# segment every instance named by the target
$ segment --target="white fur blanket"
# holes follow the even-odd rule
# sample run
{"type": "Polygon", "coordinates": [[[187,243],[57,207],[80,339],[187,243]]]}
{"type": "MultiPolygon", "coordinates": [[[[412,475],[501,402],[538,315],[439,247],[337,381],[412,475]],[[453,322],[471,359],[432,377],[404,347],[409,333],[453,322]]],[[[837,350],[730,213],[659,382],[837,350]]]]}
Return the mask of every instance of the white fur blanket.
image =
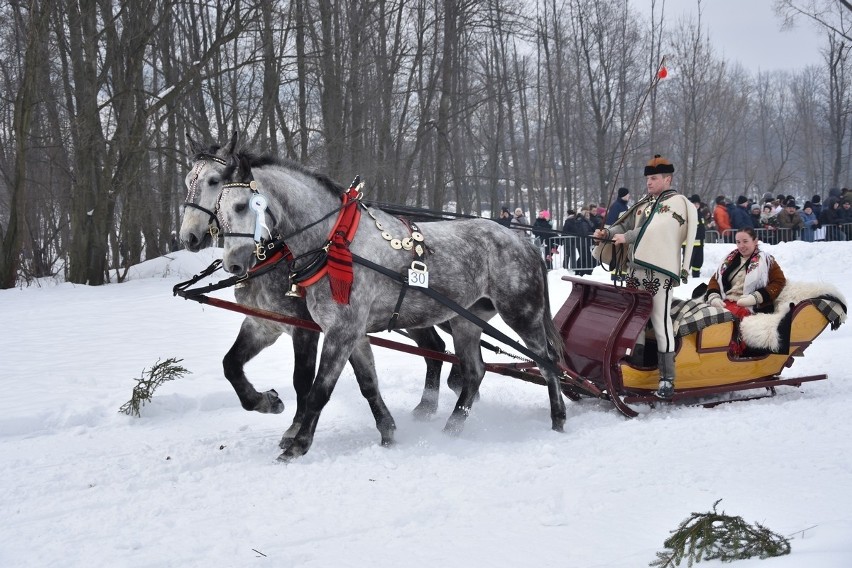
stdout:
{"type": "MultiPolygon", "coordinates": [[[[820,298],[818,308],[825,314],[833,330],[846,320],[846,300],[842,293],[832,284],[805,282],[794,282],[788,280],[775,302],[775,312],[766,314],[760,313],[744,318],[740,323],[740,333],[743,340],[748,347],[776,352],[780,352],[783,341],[781,324],[791,307],[805,300],[820,298]],[[835,298],[840,301],[834,301],[826,296],[835,298]]],[[[789,331],[786,338],[789,340],[789,331]]]]}

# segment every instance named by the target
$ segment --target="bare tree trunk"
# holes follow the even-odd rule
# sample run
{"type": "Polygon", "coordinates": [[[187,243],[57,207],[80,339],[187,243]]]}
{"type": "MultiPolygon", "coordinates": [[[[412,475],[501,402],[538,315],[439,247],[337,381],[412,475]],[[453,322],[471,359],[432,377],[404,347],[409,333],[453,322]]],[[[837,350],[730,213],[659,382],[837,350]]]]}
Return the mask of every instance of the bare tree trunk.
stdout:
{"type": "Polygon", "coordinates": [[[441,60],[438,110],[436,124],[435,161],[435,175],[431,198],[431,209],[442,210],[446,200],[446,173],[449,168],[449,153],[450,149],[449,132],[453,94],[452,87],[454,80],[454,64],[458,48],[458,36],[457,32],[458,16],[458,2],[454,0],[443,0],[443,29],[442,56],[441,60]]]}
{"type": "Polygon", "coordinates": [[[106,245],[112,222],[109,217],[113,207],[109,193],[108,177],[104,176],[103,158],[107,153],[101,125],[98,103],[99,78],[97,68],[98,49],[97,42],[97,13],[95,0],[82,0],[69,5],[68,16],[68,32],[75,110],[75,116],[71,128],[75,151],[73,164],[76,175],[72,191],[71,233],[72,239],[69,254],[69,280],[75,283],[97,285],[105,283],[106,263],[106,245]]]}
{"type": "Polygon", "coordinates": [[[279,84],[281,80],[279,69],[279,63],[275,47],[276,43],[272,0],[261,0],[260,7],[262,26],[261,33],[263,60],[263,80],[261,110],[259,133],[259,144],[274,154],[278,155],[278,148],[276,118],[279,84]]]}
{"type": "MultiPolygon", "coordinates": [[[[16,143],[15,148],[14,174],[10,186],[10,206],[8,226],[4,229],[0,227],[2,238],[2,254],[0,254],[0,289],[15,287],[20,260],[21,248],[25,229],[23,225],[26,219],[27,165],[31,126],[34,118],[35,108],[40,101],[37,91],[37,67],[43,63],[39,56],[44,52],[43,44],[46,40],[50,12],[44,4],[38,0],[30,0],[29,9],[29,20],[26,25],[27,35],[21,84],[15,98],[13,124],[13,130],[16,143]]],[[[18,11],[16,16],[23,24],[24,16],[18,11]]]]}

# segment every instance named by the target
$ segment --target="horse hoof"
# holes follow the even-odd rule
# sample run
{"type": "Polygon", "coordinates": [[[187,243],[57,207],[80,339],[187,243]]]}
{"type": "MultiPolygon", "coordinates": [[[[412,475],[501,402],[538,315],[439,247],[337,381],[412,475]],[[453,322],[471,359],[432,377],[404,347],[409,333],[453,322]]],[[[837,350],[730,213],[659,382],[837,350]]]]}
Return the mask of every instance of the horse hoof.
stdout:
{"type": "Polygon", "coordinates": [[[285,404],[278,396],[277,392],[273,389],[272,390],[265,392],[261,395],[261,399],[255,410],[260,413],[279,414],[283,412],[285,408],[285,404]]]}
{"type": "Polygon", "coordinates": [[[437,406],[438,405],[426,402],[421,402],[412,410],[412,414],[415,419],[419,421],[427,421],[432,418],[435,414],[437,410],[437,406]]]}
{"type": "Polygon", "coordinates": [[[561,421],[553,421],[552,426],[552,430],[560,433],[564,433],[564,425],[565,421],[561,421]]]}
{"type": "Polygon", "coordinates": [[[279,449],[285,450],[290,447],[293,443],[296,436],[300,428],[301,424],[295,421],[284,433],[279,443],[279,449]]]}
{"type": "Polygon", "coordinates": [[[451,436],[458,437],[462,433],[464,425],[464,421],[455,420],[451,417],[446,424],[443,430],[444,433],[451,436]]]}
{"type": "Polygon", "coordinates": [[[277,461],[279,462],[288,463],[305,454],[297,448],[296,444],[291,444],[287,449],[278,456],[277,461]]]}

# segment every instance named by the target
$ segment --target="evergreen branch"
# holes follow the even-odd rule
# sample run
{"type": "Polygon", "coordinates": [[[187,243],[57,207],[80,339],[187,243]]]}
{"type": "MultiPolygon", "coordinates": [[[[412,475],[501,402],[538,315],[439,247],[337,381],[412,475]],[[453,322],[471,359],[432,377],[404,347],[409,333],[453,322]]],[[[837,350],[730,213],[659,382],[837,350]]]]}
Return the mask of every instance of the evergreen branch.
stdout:
{"type": "Polygon", "coordinates": [[[648,565],[655,568],[668,568],[680,565],[681,561],[686,558],[688,562],[687,566],[691,568],[695,562],[718,559],[725,563],[757,556],[762,559],[790,554],[790,544],[788,539],[771,531],[757,522],[751,526],[738,516],[730,516],[716,510],[720,499],[714,503],[712,512],[702,513],[693,513],[663,542],[668,551],[657,552],[657,559],[648,565]]]}
{"type": "Polygon", "coordinates": [[[164,361],[159,360],[147,371],[143,369],[142,374],[133,389],[131,399],[120,407],[119,411],[128,415],[139,417],[142,406],[151,400],[154,392],[163,383],[177,379],[190,372],[178,364],[183,360],[172,357],[164,361]]]}

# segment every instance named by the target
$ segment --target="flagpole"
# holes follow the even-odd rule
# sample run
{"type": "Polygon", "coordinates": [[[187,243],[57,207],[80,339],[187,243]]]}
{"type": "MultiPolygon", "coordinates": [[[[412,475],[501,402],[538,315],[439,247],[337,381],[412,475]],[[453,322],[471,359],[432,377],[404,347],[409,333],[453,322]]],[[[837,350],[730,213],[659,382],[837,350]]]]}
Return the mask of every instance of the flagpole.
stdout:
{"type": "MultiPolygon", "coordinates": [[[[660,61],[647,90],[646,90],[640,103],[632,119],[628,130],[628,134],[619,163],[612,180],[612,184],[607,203],[607,208],[611,206],[618,178],[623,168],[627,153],[634,133],[643,109],[645,103],[651,91],[655,89],[660,80],[667,76],[667,70],[665,66],[666,57],[664,55],[660,61]]],[[[601,218],[599,229],[605,227],[605,218],[601,218]]]]}

